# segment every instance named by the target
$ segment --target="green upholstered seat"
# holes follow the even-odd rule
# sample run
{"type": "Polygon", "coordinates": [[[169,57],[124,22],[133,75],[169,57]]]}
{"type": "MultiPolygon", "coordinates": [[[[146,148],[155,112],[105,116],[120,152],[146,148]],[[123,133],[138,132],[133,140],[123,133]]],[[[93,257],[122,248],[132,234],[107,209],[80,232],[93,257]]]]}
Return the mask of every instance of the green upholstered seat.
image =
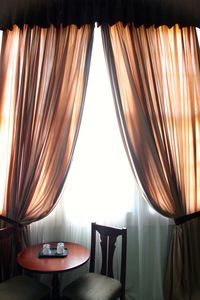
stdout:
{"type": "Polygon", "coordinates": [[[121,283],[119,281],[109,277],[100,274],[92,273],[87,273],[81,277],[71,283],[63,292],[63,294],[66,298],[76,300],[113,300],[117,298],[120,294],[121,287],[121,283]]]}
{"type": "Polygon", "coordinates": [[[101,225],[92,222],[91,239],[91,247],[90,268],[90,272],[83,275],[64,288],[62,294],[66,299],[71,300],[116,300],[120,298],[121,300],[125,300],[125,285],[126,263],[127,235],[127,228],[118,228],[101,225]],[[116,240],[121,237],[121,257],[120,274],[120,278],[114,280],[113,264],[114,254],[116,247],[116,240]],[[95,272],[96,243],[96,240],[100,241],[102,257],[101,261],[102,263],[101,270],[100,274],[95,272]]]}
{"type": "Polygon", "coordinates": [[[50,289],[45,285],[35,280],[28,276],[20,275],[14,276],[10,278],[10,273],[7,277],[5,274],[7,275],[8,268],[6,263],[3,262],[8,262],[11,256],[15,262],[15,257],[12,256],[15,251],[10,251],[10,249],[18,249],[18,232],[19,224],[15,221],[1,215],[0,216],[0,300],[39,300],[46,296],[48,297],[50,294],[50,289]]]}
{"type": "Polygon", "coordinates": [[[21,275],[19,275],[0,283],[0,299],[5,300],[34,300],[41,299],[45,296],[49,294],[49,288],[43,284],[27,276],[21,275]]]}

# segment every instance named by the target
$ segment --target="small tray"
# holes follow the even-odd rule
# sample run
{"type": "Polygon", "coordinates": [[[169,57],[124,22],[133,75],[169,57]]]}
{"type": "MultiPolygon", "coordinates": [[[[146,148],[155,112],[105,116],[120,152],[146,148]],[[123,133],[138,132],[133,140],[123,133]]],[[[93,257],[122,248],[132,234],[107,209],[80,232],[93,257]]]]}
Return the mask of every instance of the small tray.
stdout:
{"type": "Polygon", "coordinates": [[[65,248],[63,253],[62,254],[58,254],[57,252],[57,248],[50,248],[51,252],[50,254],[43,254],[43,249],[40,250],[38,256],[40,258],[61,258],[66,257],[68,253],[68,249],[66,248],[65,248]]]}

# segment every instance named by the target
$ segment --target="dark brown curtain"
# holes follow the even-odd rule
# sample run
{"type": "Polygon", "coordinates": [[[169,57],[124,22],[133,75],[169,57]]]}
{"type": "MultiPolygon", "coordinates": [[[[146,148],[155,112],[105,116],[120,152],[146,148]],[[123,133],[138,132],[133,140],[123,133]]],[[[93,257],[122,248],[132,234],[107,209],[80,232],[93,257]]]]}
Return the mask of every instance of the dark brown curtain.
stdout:
{"type": "Polygon", "coordinates": [[[200,278],[199,274],[200,262],[200,241],[198,237],[200,230],[200,223],[199,218],[191,218],[199,216],[200,206],[200,199],[199,195],[200,185],[200,101],[200,74],[199,51],[195,28],[189,27],[180,29],[178,25],[171,28],[165,26],[145,28],[146,27],[135,28],[132,24],[125,27],[120,22],[111,27],[105,25],[102,30],[105,51],[107,59],[120,128],[130,163],[144,196],[158,212],[165,216],[176,219],[185,215],[184,219],[179,219],[174,229],[165,283],[165,299],[200,299],[200,278]]]}
{"type": "Polygon", "coordinates": [[[83,108],[91,54],[93,31],[93,26],[86,25],[78,29],[74,24],[64,28],[56,28],[51,26],[47,29],[43,29],[36,26],[32,29],[26,25],[21,30],[15,25],[12,31],[4,31],[3,36],[0,66],[0,138],[1,166],[0,170],[1,176],[1,213],[23,224],[27,224],[45,217],[54,207],[58,199],[67,175],[70,165],[78,133],[83,108]]]}

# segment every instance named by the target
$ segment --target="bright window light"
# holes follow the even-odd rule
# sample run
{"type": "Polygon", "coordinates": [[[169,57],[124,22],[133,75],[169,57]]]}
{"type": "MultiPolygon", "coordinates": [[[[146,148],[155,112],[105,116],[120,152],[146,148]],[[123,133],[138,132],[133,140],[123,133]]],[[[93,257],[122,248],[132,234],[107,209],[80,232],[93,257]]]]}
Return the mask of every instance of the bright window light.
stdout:
{"type": "Polygon", "coordinates": [[[95,29],[94,40],[89,78],[87,92],[82,121],[73,159],[67,180],[63,196],[65,200],[65,210],[69,218],[73,218],[76,222],[100,221],[109,217],[109,219],[118,218],[123,215],[128,211],[132,211],[132,207],[136,191],[135,182],[126,154],[121,137],[117,121],[110,83],[103,52],[100,29],[95,29]]]}
{"type": "Polygon", "coordinates": [[[200,45],[200,28],[196,28],[197,35],[199,43],[200,45]]]}

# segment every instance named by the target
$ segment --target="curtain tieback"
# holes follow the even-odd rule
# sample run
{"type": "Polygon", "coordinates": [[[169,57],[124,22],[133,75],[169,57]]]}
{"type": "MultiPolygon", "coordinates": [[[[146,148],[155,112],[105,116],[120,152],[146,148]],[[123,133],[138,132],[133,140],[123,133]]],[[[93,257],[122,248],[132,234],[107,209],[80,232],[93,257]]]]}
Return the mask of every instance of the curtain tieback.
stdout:
{"type": "Polygon", "coordinates": [[[19,226],[19,227],[23,227],[24,225],[8,217],[1,215],[0,214],[0,219],[8,223],[19,226]]]}
{"type": "Polygon", "coordinates": [[[176,225],[179,225],[191,220],[195,218],[200,217],[200,211],[198,211],[196,212],[182,216],[174,219],[176,225]]]}

